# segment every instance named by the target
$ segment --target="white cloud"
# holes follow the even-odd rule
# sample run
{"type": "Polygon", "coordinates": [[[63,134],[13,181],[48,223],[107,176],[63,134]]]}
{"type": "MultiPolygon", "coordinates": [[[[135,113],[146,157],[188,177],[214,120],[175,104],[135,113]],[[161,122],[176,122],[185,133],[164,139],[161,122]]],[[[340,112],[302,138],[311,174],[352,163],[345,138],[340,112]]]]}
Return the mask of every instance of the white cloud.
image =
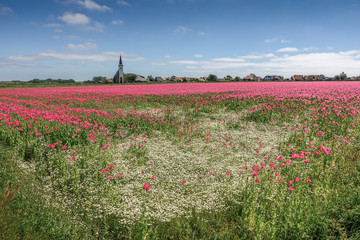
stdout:
{"type": "Polygon", "coordinates": [[[173,57],[170,55],[165,55],[165,58],[169,58],[168,59],[173,57]]]}
{"type": "Polygon", "coordinates": [[[0,3],[0,15],[9,15],[13,13],[13,10],[11,8],[4,5],[0,3]]]}
{"type": "Polygon", "coordinates": [[[44,24],[43,27],[50,28],[58,28],[62,27],[62,25],[58,23],[52,23],[48,24],[44,24]]]}
{"type": "Polygon", "coordinates": [[[78,3],[78,4],[83,6],[84,7],[89,10],[94,10],[106,12],[104,11],[111,11],[112,9],[104,5],[102,5],[102,6],[92,0],[85,0],[81,1],[81,0],[76,2],[78,3]]]}
{"type": "Polygon", "coordinates": [[[319,48],[313,47],[306,47],[302,49],[304,50],[302,51],[308,51],[319,50],[319,48]]]}
{"type": "Polygon", "coordinates": [[[95,21],[94,20],[92,25],[90,25],[86,26],[85,29],[86,30],[93,31],[104,32],[102,31],[106,28],[105,27],[102,23],[95,21]]]}
{"type": "Polygon", "coordinates": [[[118,0],[117,3],[118,4],[124,6],[130,6],[130,3],[124,0],[118,0]]]}
{"type": "Polygon", "coordinates": [[[203,36],[207,34],[204,32],[198,32],[198,36],[203,36]]]}
{"type": "Polygon", "coordinates": [[[203,58],[203,55],[199,54],[195,54],[194,57],[197,58],[203,58]]]}
{"type": "Polygon", "coordinates": [[[245,60],[241,58],[237,57],[237,58],[228,57],[224,57],[222,58],[216,58],[212,59],[212,61],[217,62],[244,62],[245,60]]]}
{"type": "Polygon", "coordinates": [[[58,39],[68,39],[66,40],[75,39],[79,39],[80,37],[76,35],[62,36],[54,35],[56,36],[54,36],[51,38],[58,39]]]}
{"type": "Polygon", "coordinates": [[[192,30],[184,26],[178,26],[174,31],[175,34],[184,34],[192,30]]]}
{"type": "Polygon", "coordinates": [[[300,50],[298,48],[294,47],[284,47],[286,48],[281,48],[276,51],[277,52],[297,52],[300,50]]]}
{"type": "Polygon", "coordinates": [[[282,39],[281,38],[280,43],[284,44],[285,43],[290,43],[292,41],[288,40],[282,39]]]}
{"type": "Polygon", "coordinates": [[[249,55],[241,56],[242,58],[247,59],[259,59],[268,58],[275,57],[275,55],[273,54],[251,54],[249,55]]]}
{"type": "Polygon", "coordinates": [[[229,74],[244,75],[253,72],[260,76],[264,76],[270,74],[277,74],[289,77],[295,74],[324,74],[327,76],[333,76],[343,71],[349,76],[358,76],[360,67],[360,50],[350,50],[336,53],[335,52],[309,53],[297,53],[294,55],[289,55],[287,54],[280,56],[274,54],[252,55],[237,57],[231,57],[215,58],[208,61],[178,60],[168,62],[171,64],[185,65],[188,73],[195,74],[193,73],[204,74],[215,73],[225,75],[229,74]]]}
{"type": "Polygon", "coordinates": [[[185,64],[191,64],[189,65],[194,64],[198,64],[198,61],[188,60],[178,60],[176,61],[171,61],[168,63],[175,64],[183,64],[187,65],[185,64]]]}
{"type": "Polygon", "coordinates": [[[68,44],[66,48],[74,51],[83,50],[87,50],[96,49],[98,48],[97,44],[89,42],[87,42],[83,44],[71,44],[73,43],[68,44]]]}
{"type": "MultiPolygon", "coordinates": [[[[35,55],[21,56],[11,56],[7,57],[8,60],[19,61],[45,61],[53,59],[57,60],[72,61],[92,61],[96,62],[113,61],[118,61],[119,56],[121,52],[104,52],[96,54],[84,54],[66,53],[62,53],[55,51],[45,51],[47,52],[42,52],[35,55]]],[[[123,53],[122,51],[123,61],[142,61],[147,60],[143,57],[131,54],[123,53]]]]}
{"type": "Polygon", "coordinates": [[[151,64],[155,66],[165,66],[168,64],[166,63],[162,63],[164,62],[158,63],[152,62],[151,64]]]}
{"type": "Polygon", "coordinates": [[[80,13],[65,12],[63,16],[62,16],[58,18],[67,24],[70,25],[85,25],[90,23],[91,19],[85,15],[80,13]]]}
{"type": "Polygon", "coordinates": [[[274,43],[278,42],[282,43],[282,44],[291,42],[290,40],[286,40],[281,36],[276,36],[278,37],[274,37],[269,39],[265,39],[264,42],[268,44],[270,43],[274,43]]]}
{"type": "Polygon", "coordinates": [[[124,21],[122,20],[113,20],[112,23],[114,25],[120,25],[124,24],[124,21]]]}

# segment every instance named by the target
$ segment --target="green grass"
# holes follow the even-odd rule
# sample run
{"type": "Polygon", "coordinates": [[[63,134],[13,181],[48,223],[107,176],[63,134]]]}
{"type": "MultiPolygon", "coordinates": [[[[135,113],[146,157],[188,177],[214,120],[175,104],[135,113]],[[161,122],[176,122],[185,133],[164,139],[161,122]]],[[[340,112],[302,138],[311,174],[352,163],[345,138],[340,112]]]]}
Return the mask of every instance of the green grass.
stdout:
{"type": "MultiPolygon", "coordinates": [[[[283,127],[284,121],[288,125],[299,126],[309,120],[310,105],[288,102],[290,114],[284,115],[280,103],[271,98],[255,99],[230,99],[219,102],[212,100],[213,94],[187,96],[144,96],[137,98],[116,99],[109,104],[97,108],[112,111],[123,107],[129,113],[135,106],[137,110],[165,108],[170,111],[163,115],[175,123],[161,126],[162,120],[147,121],[145,116],[132,115],[122,118],[108,118],[94,114],[85,117],[100,124],[96,127],[77,131],[75,126],[59,124],[55,122],[45,122],[35,126],[41,132],[58,127],[59,129],[39,138],[34,134],[21,134],[34,130],[27,125],[22,133],[4,125],[0,125],[0,201],[4,201],[0,208],[0,239],[360,239],[360,144],[355,141],[344,145],[335,141],[328,144],[334,150],[333,154],[310,155],[310,163],[304,164],[302,159],[291,159],[292,168],[280,168],[276,171],[285,179],[279,183],[272,170],[262,170],[260,183],[255,183],[253,178],[239,182],[238,190],[221,196],[225,203],[223,208],[200,211],[190,206],[186,209],[189,214],[174,217],[167,221],[161,221],[147,215],[151,209],[145,204],[141,204],[141,214],[133,221],[125,223],[121,215],[86,203],[92,197],[96,197],[95,202],[105,198],[116,205],[122,202],[115,190],[136,182],[136,178],[121,179],[111,182],[107,181],[107,175],[100,175],[99,170],[106,168],[118,158],[128,161],[139,169],[146,168],[151,158],[151,149],[136,142],[135,147],[123,150],[103,151],[98,149],[107,143],[107,138],[111,139],[111,146],[118,146],[137,135],[149,134],[149,141],[156,141],[165,136],[177,153],[196,152],[196,146],[187,149],[183,145],[200,136],[199,132],[240,131],[253,125],[262,133],[277,127],[283,127]],[[80,149],[79,153],[48,147],[48,143],[53,144],[58,141],[72,149],[80,149]],[[296,177],[301,178],[294,191],[289,191],[286,183],[296,177]],[[62,203],[64,196],[75,200],[72,208],[67,210],[62,203]],[[15,193],[13,201],[5,196],[11,181],[13,187],[10,192],[15,193]],[[87,138],[94,131],[97,136],[97,143],[88,142],[87,138]],[[190,133],[189,122],[200,127],[190,133]],[[242,119],[229,120],[224,117],[241,115],[242,119]],[[90,215],[98,210],[102,216],[96,219],[90,215]],[[109,134],[105,135],[100,125],[107,125],[109,134]],[[188,135],[187,139],[178,139],[180,129],[183,135],[188,135]],[[197,106],[195,101],[189,99],[200,99],[203,105],[197,106]],[[246,110],[264,104],[249,114],[246,110]],[[205,124],[207,120],[215,125],[209,127],[205,124]],[[72,137],[74,132],[78,132],[79,138],[72,137]],[[71,156],[76,156],[76,161],[70,162],[71,156]],[[305,178],[310,178],[312,182],[306,183],[305,178]],[[115,135],[127,131],[127,135],[115,135]],[[19,185],[19,190],[15,192],[15,185],[19,185]],[[176,114],[169,114],[173,109],[176,114]],[[158,129],[153,129],[155,122],[158,129]]],[[[333,136],[326,131],[334,132],[345,137],[349,128],[356,140],[360,137],[359,129],[351,126],[352,118],[340,118],[334,112],[325,119],[319,119],[316,126],[307,123],[311,132],[294,131],[280,142],[277,151],[289,159],[293,148],[304,150],[308,141],[313,141],[316,146],[333,140],[333,136]],[[319,126],[324,133],[323,137],[318,137],[314,134],[319,126]],[[333,121],[341,123],[337,125],[326,124],[333,121]]],[[[239,148],[212,153],[208,161],[214,163],[227,155],[235,154],[246,143],[239,139],[239,148]]],[[[207,152],[216,142],[216,138],[203,143],[207,152]]],[[[90,109],[95,107],[94,102],[85,102],[83,106],[90,109]]],[[[149,198],[146,191],[142,191],[138,198],[149,198]]],[[[193,189],[184,187],[183,194],[190,194],[193,189]]],[[[220,176],[214,176],[227,184],[227,179],[220,176]]],[[[242,165],[241,161],[234,159],[234,164],[242,165]]]]}

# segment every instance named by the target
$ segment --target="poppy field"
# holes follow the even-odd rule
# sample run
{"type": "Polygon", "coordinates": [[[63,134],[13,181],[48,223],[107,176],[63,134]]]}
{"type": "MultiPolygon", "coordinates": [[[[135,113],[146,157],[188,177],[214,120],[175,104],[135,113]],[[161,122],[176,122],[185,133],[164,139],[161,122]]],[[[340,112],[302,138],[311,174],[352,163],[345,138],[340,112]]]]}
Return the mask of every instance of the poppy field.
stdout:
{"type": "Polygon", "coordinates": [[[280,82],[238,83],[202,83],[25,89],[0,90],[0,198],[0,238],[5,239],[307,239],[360,239],[360,82],[280,82]]]}

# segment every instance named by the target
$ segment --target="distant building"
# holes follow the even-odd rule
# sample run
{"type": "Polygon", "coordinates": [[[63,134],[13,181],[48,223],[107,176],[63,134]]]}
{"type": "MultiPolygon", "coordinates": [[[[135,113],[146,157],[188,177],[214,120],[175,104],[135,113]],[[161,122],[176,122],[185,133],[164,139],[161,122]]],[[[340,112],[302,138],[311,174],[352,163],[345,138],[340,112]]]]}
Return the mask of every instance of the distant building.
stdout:
{"type": "Polygon", "coordinates": [[[135,79],[135,82],[149,82],[149,79],[139,75],[137,75],[135,79]]]}
{"type": "Polygon", "coordinates": [[[283,76],[273,75],[268,75],[266,76],[261,80],[266,81],[281,81],[285,78],[283,76]]]}
{"type": "Polygon", "coordinates": [[[249,74],[251,75],[247,75],[247,76],[243,78],[243,81],[261,81],[261,77],[259,77],[253,74],[249,74]]]}
{"type": "Polygon", "coordinates": [[[303,80],[304,76],[302,75],[293,75],[291,78],[291,80],[295,81],[299,81],[303,80]]]}
{"type": "Polygon", "coordinates": [[[155,81],[158,82],[162,82],[165,80],[161,77],[157,76],[156,78],[155,76],[155,81]]]}
{"type": "Polygon", "coordinates": [[[126,82],[126,78],[124,73],[123,71],[123,67],[121,55],[120,56],[118,67],[118,71],[115,74],[113,78],[113,82],[116,83],[124,83],[126,82]]]}
{"type": "Polygon", "coordinates": [[[305,75],[304,79],[307,80],[319,80],[319,75],[305,75]]]}

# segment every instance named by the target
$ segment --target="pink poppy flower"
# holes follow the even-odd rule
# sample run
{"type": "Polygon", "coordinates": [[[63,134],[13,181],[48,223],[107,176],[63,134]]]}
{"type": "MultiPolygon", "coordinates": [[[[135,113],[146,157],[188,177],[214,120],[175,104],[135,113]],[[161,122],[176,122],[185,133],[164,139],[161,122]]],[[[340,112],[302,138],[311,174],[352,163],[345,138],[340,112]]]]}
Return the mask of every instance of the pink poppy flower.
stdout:
{"type": "Polygon", "coordinates": [[[230,175],[230,172],[228,171],[227,170],[226,175],[230,175]]]}
{"type": "Polygon", "coordinates": [[[187,182],[184,180],[183,179],[182,184],[185,184],[187,182]]]}
{"type": "Polygon", "coordinates": [[[256,177],[255,182],[259,183],[261,181],[259,180],[261,179],[257,178],[256,177]]]}
{"type": "Polygon", "coordinates": [[[312,182],[311,181],[308,177],[306,180],[306,183],[312,182]]]}
{"type": "Polygon", "coordinates": [[[148,191],[151,187],[149,183],[145,183],[143,187],[144,190],[148,191]]]}
{"type": "Polygon", "coordinates": [[[294,189],[294,187],[290,187],[289,186],[288,191],[293,191],[294,189]]]}

